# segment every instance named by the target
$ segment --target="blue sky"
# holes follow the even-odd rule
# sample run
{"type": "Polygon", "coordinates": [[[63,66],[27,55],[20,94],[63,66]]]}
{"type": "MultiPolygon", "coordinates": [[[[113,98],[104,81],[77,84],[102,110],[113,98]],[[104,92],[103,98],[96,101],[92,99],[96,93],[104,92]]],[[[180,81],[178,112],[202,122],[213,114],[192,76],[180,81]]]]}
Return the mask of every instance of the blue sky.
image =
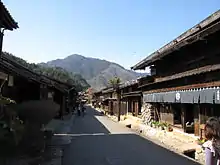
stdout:
{"type": "Polygon", "coordinates": [[[208,16],[220,8],[219,0],[2,0],[14,18],[19,24],[20,28],[12,32],[6,32],[4,37],[3,50],[10,52],[30,62],[43,62],[59,58],[63,58],[69,55],[77,53],[88,57],[92,57],[104,59],[118,63],[127,68],[129,68],[151,53],[156,50],[208,16]]]}

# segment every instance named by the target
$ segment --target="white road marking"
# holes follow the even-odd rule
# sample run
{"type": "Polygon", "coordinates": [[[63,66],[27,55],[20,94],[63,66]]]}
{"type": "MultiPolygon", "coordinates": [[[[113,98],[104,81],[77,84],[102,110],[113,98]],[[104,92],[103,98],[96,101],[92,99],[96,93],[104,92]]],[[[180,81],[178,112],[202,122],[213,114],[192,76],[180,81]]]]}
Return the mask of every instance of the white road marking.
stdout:
{"type": "Polygon", "coordinates": [[[78,136],[100,136],[107,135],[109,134],[101,133],[95,133],[91,134],[53,134],[56,136],[69,136],[73,137],[78,136]]]}
{"type": "Polygon", "coordinates": [[[122,159],[120,158],[114,157],[116,158],[112,157],[111,158],[109,157],[107,158],[106,159],[107,163],[110,165],[115,165],[124,164],[122,159]]]}
{"type": "Polygon", "coordinates": [[[129,133],[120,132],[122,133],[106,133],[108,134],[104,133],[100,133],[86,134],[53,134],[56,136],[68,136],[72,137],[83,136],[104,136],[115,135],[130,134],[136,134],[134,133],[127,132],[129,133]]]}

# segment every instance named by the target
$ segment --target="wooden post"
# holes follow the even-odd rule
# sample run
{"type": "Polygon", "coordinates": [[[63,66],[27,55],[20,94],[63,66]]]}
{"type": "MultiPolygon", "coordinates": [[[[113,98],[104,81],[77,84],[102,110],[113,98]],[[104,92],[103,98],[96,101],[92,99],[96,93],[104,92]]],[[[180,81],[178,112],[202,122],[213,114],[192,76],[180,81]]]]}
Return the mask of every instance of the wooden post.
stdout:
{"type": "Polygon", "coordinates": [[[198,104],[199,114],[199,135],[201,139],[202,137],[202,133],[201,124],[205,124],[203,123],[202,122],[203,118],[202,113],[201,104],[198,104]]]}
{"type": "Polygon", "coordinates": [[[141,109],[142,105],[141,100],[142,99],[138,98],[138,115],[140,113],[141,115],[141,109]]]}
{"type": "Polygon", "coordinates": [[[155,110],[155,120],[160,121],[161,121],[160,116],[159,110],[157,109],[160,109],[160,104],[158,103],[156,103],[155,110]]]}
{"type": "Polygon", "coordinates": [[[2,56],[2,52],[3,42],[3,38],[4,34],[1,28],[1,19],[0,22],[0,59],[2,56]]]}
{"type": "Polygon", "coordinates": [[[210,109],[211,113],[211,116],[210,117],[214,116],[214,104],[211,105],[211,111],[210,109]]]}
{"type": "Polygon", "coordinates": [[[65,113],[65,96],[61,94],[61,98],[60,111],[60,118],[63,119],[64,111],[65,113]]]}
{"type": "Polygon", "coordinates": [[[200,129],[199,116],[199,106],[198,105],[194,105],[194,134],[195,136],[199,136],[200,133],[198,132],[200,132],[199,127],[200,129]]]}
{"type": "Polygon", "coordinates": [[[125,113],[127,116],[128,112],[128,99],[126,99],[126,113],[125,113]]]}
{"type": "Polygon", "coordinates": [[[63,111],[65,115],[66,112],[66,98],[64,94],[62,99],[63,101],[63,111]]]}
{"type": "Polygon", "coordinates": [[[121,109],[121,103],[120,96],[121,98],[120,90],[117,90],[117,95],[118,109],[118,121],[120,121],[121,109]]]}
{"type": "Polygon", "coordinates": [[[182,126],[185,133],[186,131],[186,120],[185,122],[186,118],[186,109],[184,104],[181,104],[181,108],[182,116],[181,114],[182,120],[182,126]]]}

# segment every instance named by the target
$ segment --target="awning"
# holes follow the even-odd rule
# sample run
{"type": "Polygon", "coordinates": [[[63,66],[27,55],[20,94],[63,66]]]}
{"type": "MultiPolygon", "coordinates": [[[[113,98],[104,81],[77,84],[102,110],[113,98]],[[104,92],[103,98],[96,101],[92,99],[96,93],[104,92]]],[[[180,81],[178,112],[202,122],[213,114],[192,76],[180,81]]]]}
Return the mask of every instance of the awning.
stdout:
{"type": "Polygon", "coordinates": [[[216,87],[212,88],[208,88],[198,89],[179,91],[162,92],[158,93],[147,93],[143,94],[143,101],[146,102],[152,102],[171,103],[199,103],[220,104],[220,89],[219,87],[216,87]]]}

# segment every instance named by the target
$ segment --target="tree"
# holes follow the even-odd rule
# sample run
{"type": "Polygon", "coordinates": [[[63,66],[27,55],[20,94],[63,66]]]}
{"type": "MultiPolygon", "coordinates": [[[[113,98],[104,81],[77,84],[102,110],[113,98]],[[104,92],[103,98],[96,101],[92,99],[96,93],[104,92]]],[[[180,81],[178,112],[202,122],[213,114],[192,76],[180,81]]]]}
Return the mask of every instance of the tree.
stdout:
{"type": "Polygon", "coordinates": [[[113,78],[109,80],[111,81],[109,81],[111,86],[115,89],[118,88],[121,82],[120,78],[116,77],[113,78]]]}
{"type": "Polygon", "coordinates": [[[113,77],[115,78],[112,78],[109,82],[111,86],[112,86],[114,90],[117,94],[117,102],[118,108],[117,106],[118,110],[118,121],[120,121],[121,109],[121,98],[120,87],[121,79],[117,77],[113,77]]]}

